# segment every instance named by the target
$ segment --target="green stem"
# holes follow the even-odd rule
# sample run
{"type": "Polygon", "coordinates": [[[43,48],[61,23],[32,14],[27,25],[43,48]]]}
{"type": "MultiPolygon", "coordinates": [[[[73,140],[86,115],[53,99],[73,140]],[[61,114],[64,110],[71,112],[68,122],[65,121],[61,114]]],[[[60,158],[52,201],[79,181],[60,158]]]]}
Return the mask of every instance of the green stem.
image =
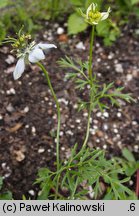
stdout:
{"type": "Polygon", "coordinates": [[[95,31],[95,27],[93,24],[92,28],[91,37],[90,44],[90,48],[89,63],[89,71],[88,75],[89,73],[89,78],[91,82],[90,83],[90,102],[88,114],[87,128],[86,133],[85,139],[83,145],[83,147],[85,147],[88,141],[89,136],[90,124],[91,122],[90,121],[92,109],[93,97],[92,85],[93,83],[92,68],[92,64],[93,50],[93,46],[95,31]]]}
{"type": "Polygon", "coordinates": [[[90,102],[88,114],[87,128],[86,133],[85,140],[84,140],[82,148],[84,148],[86,145],[88,141],[89,135],[90,126],[91,120],[92,104],[93,102],[93,92],[91,89],[90,96],[90,102]]]}
{"type": "MultiPolygon", "coordinates": [[[[51,93],[53,96],[54,100],[56,104],[57,110],[58,123],[57,128],[56,144],[56,154],[57,166],[57,170],[58,172],[60,165],[60,161],[59,148],[60,142],[59,144],[60,131],[61,119],[60,115],[61,117],[60,112],[60,106],[56,95],[52,86],[49,75],[44,66],[39,62],[37,64],[42,70],[45,76],[48,83],[48,85],[50,89],[51,93]]],[[[58,191],[59,177],[58,175],[57,182],[57,193],[58,191]]]]}
{"type": "Polygon", "coordinates": [[[92,64],[93,50],[93,46],[95,31],[95,27],[93,24],[92,28],[91,37],[90,46],[90,50],[89,54],[90,52],[89,57],[89,77],[92,82],[92,64]]]}

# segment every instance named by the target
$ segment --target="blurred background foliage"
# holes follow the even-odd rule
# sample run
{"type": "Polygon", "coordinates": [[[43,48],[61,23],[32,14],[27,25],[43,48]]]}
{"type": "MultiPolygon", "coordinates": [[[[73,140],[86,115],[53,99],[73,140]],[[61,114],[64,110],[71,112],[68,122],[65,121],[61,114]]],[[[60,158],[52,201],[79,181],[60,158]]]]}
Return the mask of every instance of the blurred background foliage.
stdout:
{"type": "Polygon", "coordinates": [[[52,22],[67,22],[68,26],[67,28],[68,34],[73,35],[71,34],[76,34],[83,31],[88,27],[87,23],[83,23],[83,19],[78,12],[78,8],[80,8],[85,12],[88,6],[93,2],[97,3],[102,11],[106,11],[110,5],[112,11],[111,14],[111,22],[107,20],[100,23],[97,27],[97,35],[103,37],[105,45],[111,45],[117,38],[120,34],[120,30],[125,23],[134,22],[134,20],[139,18],[139,0],[94,0],[38,0],[0,0],[0,42],[4,39],[6,35],[18,32],[22,25],[24,25],[25,30],[31,34],[36,32],[44,26],[45,20],[49,20],[52,22]]]}

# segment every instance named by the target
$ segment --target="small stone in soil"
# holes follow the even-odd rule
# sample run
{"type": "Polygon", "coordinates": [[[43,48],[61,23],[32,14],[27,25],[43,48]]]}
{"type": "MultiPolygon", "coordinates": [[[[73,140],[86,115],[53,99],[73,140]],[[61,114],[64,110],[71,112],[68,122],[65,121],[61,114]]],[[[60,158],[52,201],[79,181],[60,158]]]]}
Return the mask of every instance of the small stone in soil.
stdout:
{"type": "Polygon", "coordinates": [[[116,64],[115,65],[115,69],[117,73],[123,73],[124,71],[122,65],[123,64],[118,64],[120,63],[116,64]]]}
{"type": "Polygon", "coordinates": [[[84,118],[85,117],[88,117],[88,113],[83,113],[84,118]]]}
{"type": "Polygon", "coordinates": [[[38,148],[38,153],[40,153],[40,154],[46,151],[45,150],[44,148],[40,148],[39,150],[38,148]]]}
{"type": "Polygon", "coordinates": [[[108,130],[108,126],[109,125],[105,124],[104,123],[103,128],[105,131],[108,130]]]}
{"type": "Polygon", "coordinates": [[[130,74],[126,74],[128,75],[126,77],[127,81],[131,81],[133,78],[134,77],[130,74]]]}
{"type": "Polygon", "coordinates": [[[60,136],[63,136],[64,134],[64,132],[62,131],[60,131],[60,136]]]}
{"type": "Polygon", "coordinates": [[[115,132],[113,133],[118,133],[118,129],[116,128],[115,127],[113,131],[115,132]]]}
{"type": "Polygon", "coordinates": [[[106,119],[107,118],[109,117],[109,113],[108,112],[104,112],[103,115],[106,119]]]}
{"type": "Polygon", "coordinates": [[[96,115],[97,117],[101,117],[102,115],[101,111],[100,113],[99,111],[96,115]]]}
{"type": "Polygon", "coordinates": [[[61,147],[61,150],[64,151],[65,151],[65,147],[61,147]]]}
{"type": "Polygon", "coordinates": [[[33,125],[31,129],[32,134],[36,134],[36,129],[33,125]]]}
{"type": "Polygon", "coordinates": [[[11,103],[9,104],[8,105],[6,108],[7,111],[12,113],[12,111],[13,113],[15,109],[14,108],[11,103]]]}
{"type": "Polygon", "coordinates": [[[81,123],[81,120],[80,119],[76,119],[75,123],[76,122],[77,123],[81,123]]]}
{"type": "Polygon", "coordinates": [[[120,119],[122,115],[119,111],[117,114],[118,119],[119,117],[120,119]]]}
{"type": "Polygon", "coordinates": [[[35,194],[34,190],[29,190],[28,193],[32,196],[36,195],[35,194]]]}
{"type": "Polygon", "coordinates": [[[103,149],[107,149],[107,145],[103,145],[103,149]]]}
{"type": "Polygon", "coordinates": [[[137,125],[138,123],[136,121],[132,121],[132,125],[137,125]]]}
{"type": "Polygon", "coordinates": [[[64,29],[62,27],[58,27],[57,30],[57,34],[60,35],[64,33],[64,29]]]}
{"type": "Polygon", "coordinates": [[[84,42],[78,42],[80,43],[76,44],[76,48],[78,49],[85,50],[86,49],[83,43],[84,42]]]}
{"type": "Polygon", "coordinates": [[[29,112],[29,108],[30,107],[26,106],[23,111],[25,112],[23,113],[28,113],[29,112]]]}
{"type": "Polygon", "coordinates": [[[15,95],[16,93],[14,88],[12,88],[6,91],[7,95],[15,95]]]}

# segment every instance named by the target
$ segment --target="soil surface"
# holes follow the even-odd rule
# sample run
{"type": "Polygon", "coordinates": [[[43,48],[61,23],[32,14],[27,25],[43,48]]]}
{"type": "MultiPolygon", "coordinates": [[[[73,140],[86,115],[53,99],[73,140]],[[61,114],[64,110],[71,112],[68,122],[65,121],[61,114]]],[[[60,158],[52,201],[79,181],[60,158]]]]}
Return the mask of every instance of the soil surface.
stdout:
{"type": "MultiPolygon", "coordinates": [[[[3,176],[4,182],[4,188],[13,192],[14,199],[21,199],[23,194],[32,198],[33,200],[36,196],[39,188],[33,184],[36,178],[38,169],[42,167],[49,167],[53,169],[55,165],[55,136],[57,124],[56,108],[44,77],[38,66],[34,65],[26,66],[26,70],[22,77],[18,80],[14,82],[12,74],[17,60],[10,52],[10,47],[4,46],[0,48],[0,176],[3,176]]],[[[93,57],[94,58],[93,69],[100,81],[108,83],[114,81],[116,87],[121,86],[125,87],[124,92],[132,93],[133,97],[137,99],[137,103],[128,104],[121,102],[121,108],[111,108],[103,113],[97,110],[93,113],[88,145],[92,148],[94,147],[104,149],[109,157],[117,156],[121,156],[121,149],[126,146],[132,151],[137,159],[139,159],[139,102],[139,39],[136,34],[137,26],[124,26],[121,36],[113,46],[109,47],[104,47],[101,39],[96,38],[96,40],[93,57]]],[[[44,63],[49,73],[51,80],[60,103],[62,112],[61,117],[62,122],[60,135],[61,151],[61,158],[66,159],[70,153],[70,148],[77,142],[81,147],[86,129],[87,117],[87,111],[78,112],[78,107],[77,103],[80,97],[87,100],[87,89],[83,94],[75,90],[74,81],[65,79],[67,69],[61,69],[56,62],[62,57],[69,56],[74,59],[79,58],[86,62],[88,57],[89,43],[89,31],[74,37],[68,37],[64,26],[65,31],[62,35],[57,35],[58,23],[51,26],[47,26],[47,31],[37,36],[37,41],[47,42],[56,44],[58,48],[49,51],[46,55],[46,59],[44,63]]]]}

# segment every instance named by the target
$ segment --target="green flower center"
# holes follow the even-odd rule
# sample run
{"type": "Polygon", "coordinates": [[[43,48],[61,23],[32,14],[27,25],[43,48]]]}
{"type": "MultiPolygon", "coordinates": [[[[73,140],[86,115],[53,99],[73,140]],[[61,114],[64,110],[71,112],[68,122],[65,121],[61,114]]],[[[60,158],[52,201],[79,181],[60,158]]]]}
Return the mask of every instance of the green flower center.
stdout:
{"type": "Polygon", "coordinates": [[[95,12],[90,11],[88,15],[91,22],[96,22],[94,21],[98,22],[101,18],[101,13],[97,11],[95,12]]]}

